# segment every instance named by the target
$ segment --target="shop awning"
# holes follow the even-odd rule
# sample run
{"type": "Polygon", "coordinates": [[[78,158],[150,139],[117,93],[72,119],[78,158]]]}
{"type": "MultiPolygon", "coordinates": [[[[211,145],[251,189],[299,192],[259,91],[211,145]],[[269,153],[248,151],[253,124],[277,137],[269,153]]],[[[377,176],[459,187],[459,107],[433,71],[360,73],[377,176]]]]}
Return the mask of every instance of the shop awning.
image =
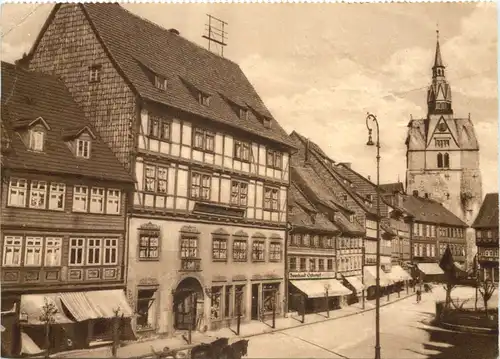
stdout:
{"type": "Polygon", "coordinates": [[[411,280],[412,278],[402,267],[398,265],[394,265],[393,267],[392,265],[391,272],[387,273],[388,277],[394,281],[395,282],[400,282],[408,280],[411,280]]]}
{"type": "Polygon", "coordinates": [[[93,308],[100,318],[111,318],[115,316],[115,310],[119,309],[119,316],[130,317],[134,315],[133,311],[128,303],[123,290],[118,289],[116,290],[107,290],[93,291],[85,292],[85,295],[91,304],[93,308]]]}
{"type": "Polygon", "coordinates": [[[39,348],[37,344],[31,339],[29,335],[22,331],[21,332],[21,354],[34,355],[44,352],[43,350],[39,348]]]}
{"type": "Polygon", "coordinates": [[[417,263],[417,268],[422,272],[427,275],[437,275],[444,274],[444,272],[439,266],[437,263],[417,263]]]}
{"type": "MultiPolygon", "coordinates": [[[[364,284],[366,287],[375,286],[376,284],[376,266],[365,266],[364,269],[364,284]]],[[[379,282],[381,287],[385,287],[390,285],[394,283],[393,282],[390,278],[389,279],[383,270],[384,269],[380,268],[379,273],[380,278],[380,282],[379,282]]]]}
{"type": "Polygon", "coordinates": [[[53,305],[57,311],[54,316],[55,323],[60,324],[68,324],[74,322],[65,316],[62,308],[62,304],[57,294],[53,293],[47,294],[41,294],[21,295],[20,314],[26,313],[28,320],[28,324],[35,325],[39,325],[44,324],[40,319],[44,305],[48,303],[53,305]]]}
{"type": "Polygon", "coordinates": [[[358,292],[361,292],[364,288],[361,278],[360,278],[356,276],[347,276],[349,277],[344,277],[350,285],[352,285],[354,289],[358,292]]]}
{"type": "Polygon", "coordinates": [[[100,318],[99,314],[94,308],[94,307],[87,297],[85,292],[69,292],[65,293],[60,293],[61,302],[65,305],[68,310],[73,316],[75,320],[79,322],[91,319],[95,319],[100,318]]]}
{"type": "Polygon", "coordinates": [[[322,279],[320,280],[299,280],[291,281],[291,285],[292,284],[310,298],[315,298],[324,297],[326,293],[326,289],[328,288],[328,296],[331,297],[339,296],[348,295],[352,293],[352,291],[345,287],[338,281],[334,279],[322,279]]]}

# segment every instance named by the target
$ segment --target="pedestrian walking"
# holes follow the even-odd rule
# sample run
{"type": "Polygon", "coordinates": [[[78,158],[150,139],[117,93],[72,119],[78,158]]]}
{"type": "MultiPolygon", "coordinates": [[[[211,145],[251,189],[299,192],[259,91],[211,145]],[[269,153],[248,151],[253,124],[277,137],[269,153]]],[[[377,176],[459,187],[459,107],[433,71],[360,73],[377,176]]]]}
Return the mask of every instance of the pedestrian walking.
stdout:
{"type": "Polygon", "coordinates": [[[419,288],[416,293],[416,300],[418,304],[421,300],[421,292],[419,288]]]}

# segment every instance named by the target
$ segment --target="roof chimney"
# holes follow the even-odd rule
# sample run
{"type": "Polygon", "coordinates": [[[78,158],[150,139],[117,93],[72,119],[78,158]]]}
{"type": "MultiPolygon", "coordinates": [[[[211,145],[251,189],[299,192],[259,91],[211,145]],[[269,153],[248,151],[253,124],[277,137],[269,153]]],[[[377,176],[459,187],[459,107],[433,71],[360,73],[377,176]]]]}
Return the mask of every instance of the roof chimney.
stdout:
{"type": "Polygon", "coordinates": [[[370,182],[371,180],[371,176],[369,175],[368,174],[367,178],[370,182]]]}
{"type": "Polygon", "coordinates": [[[169,32],[176,35],[180,35],[180,33],[177,29],[173,28],[172,28],[168,30],[169,32]]]}
{"type": "Polygon", "coordinates": [[[414,197],[418,197],[419,195],[418,190],[413,190],[413,195],[414,197]]]}

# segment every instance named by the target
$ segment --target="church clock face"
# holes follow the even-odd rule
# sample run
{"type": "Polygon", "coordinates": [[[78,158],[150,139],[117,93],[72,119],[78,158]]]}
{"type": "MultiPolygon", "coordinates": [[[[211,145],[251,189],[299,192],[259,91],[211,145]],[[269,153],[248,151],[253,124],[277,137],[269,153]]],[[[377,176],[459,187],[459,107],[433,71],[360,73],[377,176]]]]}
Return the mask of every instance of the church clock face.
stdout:
{"type": "Polygon", "coordinates": [[[445,132],[447,130],[447,126],[444,122],[440,122],[442,123],[439,123],[438,128],[439,131],[441,132],[445,132]]]}

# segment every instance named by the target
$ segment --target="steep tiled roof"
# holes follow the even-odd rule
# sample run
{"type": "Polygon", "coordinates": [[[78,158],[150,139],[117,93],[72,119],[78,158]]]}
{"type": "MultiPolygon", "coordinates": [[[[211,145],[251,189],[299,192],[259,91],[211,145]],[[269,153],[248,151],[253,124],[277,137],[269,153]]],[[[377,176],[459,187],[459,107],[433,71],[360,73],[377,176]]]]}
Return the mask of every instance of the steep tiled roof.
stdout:
{"type": "Polygon", "coordinates": [[[292,183],[289,194],[294,200],[289,216],[291,223],[296,227],[306,229],[332,233],[339,232],[339,228],[327,219],[325,215],[316,211],[316,210],[307,200],[295,184],[292,183]]]}
{"type": "Polygon", "coordinates": [[[498,228],[499,224],[499,202],[498,193],[488,193],[485,197],[478,214],[472,226],[474,228],[479,228],[494,227],[498,228]]]}
{"type": "Polygon", "coordinates": [[[380,184],[380,189],[385,192],[388,193],[392,194],[396,192],[403,193],[404,193],[404,188],[403,183],[399,182],[394,183],[380,184]]]}
{"type": "Polygon", "coordinates": [[[143,98],[194,114],[210,120],[241,129],[252,134],[274,141],[289,147],[293,146],[286,133],[274,119],[255,90],[238,65],[230,60],[221,57],[189,41],[183,37],[129,12],[116,3],[86,3],[81,5],[106,48],[135,91],[143,98]],[[244,104],[252,110],[248,119],[240,119],[239,112],[231,106],[230,102],[244,104]],[[210,105],[206,106],[199,103],[197,94],[193,94],[192,87],[210,96],[210,105]],[[153,81],[156,74],[167,79],[167,88],[164,92],[156,88],[153,81]],[[262,122],[264,117],[271,120],[271,127],[267,129],[262,122]]]}
{"type": "Polygon", "coordinates": [[[2,124],[11,140],[11,149],[2,159],[3,165],[11,168],[35,170],[52,173],[80,175],[96,178],[129,182],[134,182],[126,170],[118,161],[107,145],[98,137],[91,143],[91,159],[76,158],[63,139],[63,134],[66,129],[86,126],[90,126],[83,113],[74,101],[63,83],[54,77],[34,72],[27,71],[8,63],[2,62],[1,68],[2,94],[2,124]],[[43,118],[50,128],[47,133],[44,151],[40,153],[29,151],[19,135],[13,129],[14,123],[19,119],[24,120],[28,118],[31,122],[39,117],[43,118]],[[30,100],[25,100],[28,95],[30,100]]]}
{"type": "Polygon", "coordinates": [[[409,195],[402,195],[401,207],[406,211],[417,221],[454,226],[467,227],[467,224],[447,209],[441,204],[433,200],[409,195]]]}

